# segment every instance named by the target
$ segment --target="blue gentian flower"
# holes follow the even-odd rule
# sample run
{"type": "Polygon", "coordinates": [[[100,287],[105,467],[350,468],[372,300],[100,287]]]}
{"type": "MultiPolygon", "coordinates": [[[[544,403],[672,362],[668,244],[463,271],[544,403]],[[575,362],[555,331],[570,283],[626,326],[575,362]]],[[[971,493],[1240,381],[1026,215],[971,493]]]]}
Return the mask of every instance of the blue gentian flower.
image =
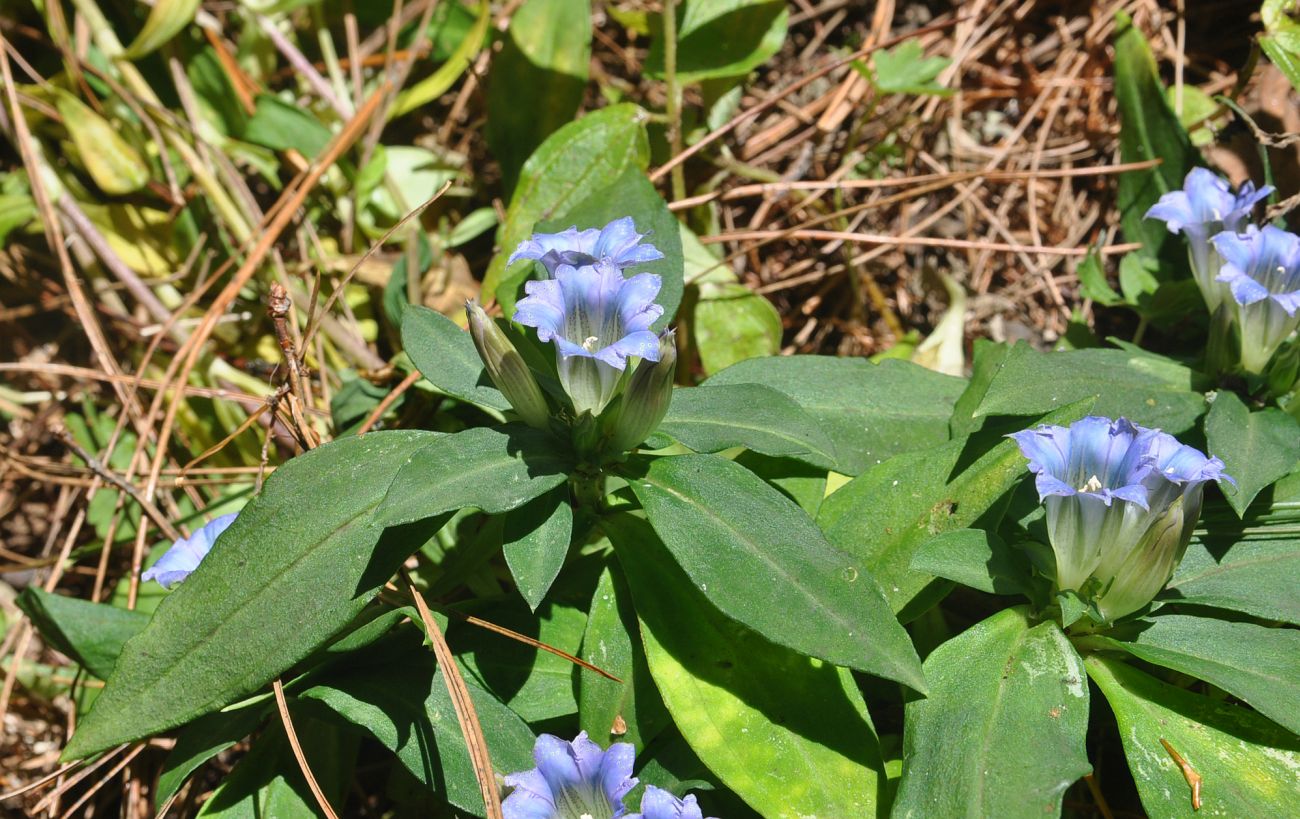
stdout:
{"type": "Polygon", "coordinates": [[[518,302],[513,321],[536,328],[542,342],[555,342],[559,378],[578,415],[587,410],[597,415],[614,396],[630,356],[657,362],[660,356],[658,336],[649,328],[663,314],[663,308],[654,302],[662,284],[659,276],[643,272],[625,279],[619,267],[604,260],[578,266],[559,262],[552,279],[526,282],[526,297],[518,302]]]}
{"type": "Polygon", "coordinates": [[[1232,296],[1230,307],[1240,332],[1242,366],[1248,373],[1261,373],[1278,348],[1300,324],[1300,237],[1270,225],[1260,229],[1251,226],[1245,233],[1221,233],[1213,238],[1213,243],[1225,262],[1216,280],[1228,286],[1232,296]]]}
{"type": "Polygon", "coordinates": [[[633,744],[615,743],[605,750],[590,740],[584,730],[571,743],[545,733],[536,739],[533,755],[538,767],[531,770],[506,776],[505,783],[514,789],[502,802],[503,816],[508,819],[615,819],[627,813],[622,799],[639,781],[631,776],[635,754],[633,744]]]}
{"type": "Polygon", "coordinates": [[[1273,192],[1272,186],[1264,186],[1256,190],[1252,182],[1246,182],[1235,195],[1226,181],[1205,168],[1193,168],[1186,177],[1183,189],[1165,194],[1146,212],[1146,218],[1163,220],[1170,232],[1183,234],[1188,242],[1191,265],[1197,283],[1212,314],[1224,300],[1224,289],[1215,282],[1221,264],[1211,238],[1223,231],[1238,232],[1246,229],[1253,206],[1273,192]]]}
{"type": "Polygon", "coordinates": [[[1223,472],[1224,464],[1156,429],[1141,427],[1122,418],[1117,420],[1093,416],[1066,427],[1046,425],[1012,434],[1034,473],[1039,496],[1046,508],[1049,538],[1056,560],[1055,588],[1091,600],[1105,619],[1113,620],[1143,607],[1167,582],[1184,551],[1199,513],[1205,482],[1231,479],[1223,472]]]}
{"type": "Polygon", "coordinates": [[[218,517],[192,533],[189,537],[177,540],[159,560],[141,574],[141,580],[145,582],[156,580],[164,589],[168,589],[184,580],[193,572],[207,555],[219,536],[233,523],[239,513],[229,513],[218,517]]]}
{"type": "Polygon", "coordinates": [[[575,226],[556,234],[535,234],[521,243],[507,261],[508,266],[520,259],[539,260],[553,278],[558,268],[562,264],[578,267],[602,263],[622,270],[634,265],[662,259],[664,255],[652,245],[639,243],[647,235],[637,233],[633,219],[628,216],[613,221],[601,229],[578,230],[575,226]]]}
{"type": "Polygon", "coordinates": [[[694,795],[689,794],[682,799],[678,799],[671,792],[648,784],[643,795],[639,813],[629,815],[628,819],[705,819],[694,795]]]}

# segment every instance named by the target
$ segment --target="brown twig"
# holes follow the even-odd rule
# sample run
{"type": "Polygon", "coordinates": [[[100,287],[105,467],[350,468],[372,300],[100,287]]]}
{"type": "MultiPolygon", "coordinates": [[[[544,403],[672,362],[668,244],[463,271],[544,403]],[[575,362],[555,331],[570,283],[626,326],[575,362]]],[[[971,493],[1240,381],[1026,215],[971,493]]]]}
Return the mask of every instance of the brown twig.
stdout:
{"type": "Polygon", "coordinates": [[[398,385],[383,398],[358,429],[357,434],[359,438],[372,428],[389,408],[403,393],[417,382],[423,375],[417,370],[412,370],[398,385]]]}
{"type": "Polygon", "coordinates": [[[271,282],[269,289],[267,312],[272,321],[277,340],[289,375],[288,379],[289,391],[288,401],[290,410],[299,438],[309,450],[320,444],[316,431],[310,427],[303,416],[302,408],[310,404],[310,398],[306,372],[290,332],[288,319],[292,305],[287,289],[278,282],[271,282]]]}
{"type": "Polygon", "coordinates": [[[183,535],[171,523],[167,516],[151,501],[143,496],[139,489],[127,480],[110,469],[91,453],[79,445],[66,428],[58,427],[53,430],[55,435],[98,476],[130,496],[166,535],[172,540],[180,539],[183,535]]]}

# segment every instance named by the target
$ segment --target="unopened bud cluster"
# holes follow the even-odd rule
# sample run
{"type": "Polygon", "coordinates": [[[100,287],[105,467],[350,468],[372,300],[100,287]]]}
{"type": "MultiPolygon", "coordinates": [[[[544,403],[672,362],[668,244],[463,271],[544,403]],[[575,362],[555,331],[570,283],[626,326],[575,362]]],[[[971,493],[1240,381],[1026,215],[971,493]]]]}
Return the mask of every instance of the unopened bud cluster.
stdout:
{"type": "Polygon", "coordinates": [[[656,334],[651,327],[664,313],[655,300],[661,288],[660,277],[650,273],[624,274],[629,267],[662,258],[662,254],[637,233],[632,219],[625,217],[598,229],[532,235],[511,255],[508,264],[524,258],[541,264],[549,278],[528,282],[512,319],[519,324],[535,328],[540,341],[554,345],[561,393],[548,397],[521,354],[500,327],[473,301],[466,306],[470,331],[488,374],[524,422],[542,429],[567,420],[580,456],[616,455],[636,447],[652,433],[666,413],[671,399],[676,350],[672,330],[656,334]]]}
{"type": "Polygon", "coordinates": [[[1165,194],[1145,215],[1164,222],[1171,232],[1182,234],[1187,242],[1193,275],[1212,316],[1208,361],[1216,369],[1238,368],[1247,375],[1264,375],[1271,369],[1294,368],[1294,361],[1278,354],[1300,325],[1300,237],[1269,224],[1260,229],[1249,220],[1254,206],[1274,190],[1268,185],[1257,189],[1248,181],[1235,194],[1226,182],[1207,169],[1197,167],[1187,175],[1183,189],[1165,194]]]}
{"type": "Polygon", "coordinates": [[[1028,461],[1041,500],[1046,508],[1048,532],[1055,561],[1054,592],[1071,592],[1092,605],[1096,617],[1108,623],[1142,609],[1165,587],[1187,547],[1200,512],[1205,482],[1233,480],[1223,472],[1224,464],[1158,430],[1138,426],[1122,418],[1087,417],[1067,427],[1045,425],[1011,435],[1028,461]]]}

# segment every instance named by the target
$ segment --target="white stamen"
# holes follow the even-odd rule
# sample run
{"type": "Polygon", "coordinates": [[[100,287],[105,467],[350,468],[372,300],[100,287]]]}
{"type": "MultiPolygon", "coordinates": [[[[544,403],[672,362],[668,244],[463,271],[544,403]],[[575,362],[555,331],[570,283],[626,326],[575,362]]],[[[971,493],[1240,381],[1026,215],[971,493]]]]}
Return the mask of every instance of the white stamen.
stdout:
{"type": "Polygon", "coordinates": [[[1221,212],[1216,208],[1212,208],[1211,213],[1214,221],[1224,221],[1221,212]]]}
{"type": "Polygon", "coordinates": [[[1285,276],[1286,274],[1286,269],[1284,265],[1279,265],[1275,268],[1278,275],[1285,276]]]}
{"type": "Polygon", "coordinates": [[[598,337],[594,336],[589,336],[582,343],[582,347],[590,353],[596,349],[598,342],[598,337]]]}
{"type": "Polygon", "coordinates": [[[1097,475],[1092,475],[1085,483],[1081,489],[1081,491],[1088,492],[1096,492],[1102,488],[1102,484],[1097,475]]]}

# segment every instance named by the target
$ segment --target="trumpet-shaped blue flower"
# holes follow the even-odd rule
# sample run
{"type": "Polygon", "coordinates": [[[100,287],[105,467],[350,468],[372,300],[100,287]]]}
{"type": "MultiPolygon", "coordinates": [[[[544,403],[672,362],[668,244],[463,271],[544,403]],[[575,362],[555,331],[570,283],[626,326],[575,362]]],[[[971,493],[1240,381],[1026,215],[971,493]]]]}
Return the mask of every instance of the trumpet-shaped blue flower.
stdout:
{"type": "Polygon", "coordinates": [[[628,819],[705,819],[694,795],[689,794],[682,799],[676,798],[672,793],[652,785],[648,785],[643,795],[639,813],[629,815],[628,819]]]}
{"type": "Polygon", "coordinates": [[[564,262],[556,266],[553,279],[525,283],[526,297],[518,302],[514,321],[537,329],[540,340],[556,344],[558,375],[578,414],[588,410],[597,415],[614,396],[630,356],[657,362],[660,356],[658,336],[649,328],[663,314],[663,308],[654,301],[661,287],[660,276],[643,272],[625,279],[619,266],[600,260],[594,264],[576,267],[564,262]]]}
{"type": "Polygon", "coordinates": [[[1071,591],[1091,599],[1105,619],[1116,619],[1141,608],[1166,584],[1187,545],[1200,510],[1204,483],[1213,480],[1229,480],[1221,460],[1212,458],[1158,430],[1141,427],[1123,419],[1087,417],[1067,427],[1045,425],[1011,435],[1029,462],[1039,494],[1046,508],[1049,537],[1056,560],[1056,590],[1071,591]]]}
{"type": "Polygon", "coordinates": [[[1183,234],[1188,242],[1190,260],[1195,279],[1212,314],[1224,300],[1224,289],[1215,282],[1221,262],[1211,239],[1221,231],[1240,232],[1246,228],[1252,208],[1274,190],[1270,185],[1256,190],[1252,182],[1247,182],[1234,194],[1227,182],[1205,168],[1195,168],[1186,175],[1183,189],[1165,194],[1148,211],[1145,217],[1164,221],[1170,232],[1183,234]]]}
{"type": "Polygon", "coordinates": [[[639,781],[631,776],[635,751],[630,743],[615,743],[604,751],[582,731],[571,743],[545,733],[537,738],[533,753],[537,768],[506,776],[505,783],[514,789],[501,804],[505,819],[612,819],[624,816],[626,809],[622,799],[639,781]]]}
{"type": "Polygon", "coordinates": [[[1245,233],[1221,233],[1213,238],[1213,244],[1225,262],[1216,280],[1230,287],[1232,300],[1229,306],[1240,332],[1242,366],[1249,373],[1261,373],[1278,348],[1300,324],[1300,237],[1270,225],[1260,229],[1251,226],[1245,233]]]}
{"type": "Polygon", "coordinates": [[[555,234],[535,234],[521,243],[507,261],[507,266],[522,258],[540,261],[551,276],[555,276],[558,268],[562,264],[578,267],[600,263],[622,269],[663,258],[663,254],[652,245],[640,243],[646,234],[637,234],[633,219],[628,216],[613,221],[601,229],[578,230],[575,226],[555,234]]]}
{"type": "Polygon", "coordinates": [[[219,536],[223,532],[233,523],[238,513],[230,513],[218,517],[198,529],[188,537],[175,541],[166,553],[151,567],[141,574],[141,580],[145,582],[156,580],[163,588],[168,589],[184,580],[196,569],[209,552],[219,536]]]}

